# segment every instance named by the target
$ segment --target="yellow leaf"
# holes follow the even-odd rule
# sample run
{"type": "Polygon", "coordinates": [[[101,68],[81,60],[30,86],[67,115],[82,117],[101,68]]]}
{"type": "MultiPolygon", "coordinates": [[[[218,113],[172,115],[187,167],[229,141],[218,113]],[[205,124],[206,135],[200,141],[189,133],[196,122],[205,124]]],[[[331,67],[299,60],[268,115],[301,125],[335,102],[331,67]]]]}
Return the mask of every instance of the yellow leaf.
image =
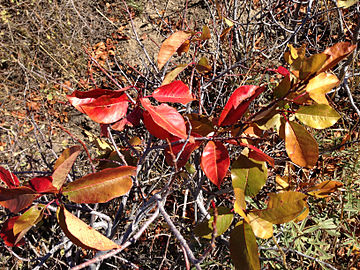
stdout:
{"type": "Polygon", "coordinates": [[[329,105],[325,95],[328,92],[339,84],[339,80],[338,79],[335,75],[323,72],[318,75],[310,80],[306,87],[306,91],[313,100],[319,104],[325,104],[329,105]]]}
{"type": "Polygon", "coordinates": [[[317,129],[324,129],[329,127],[335,124],[341,116],[330,106],[325,104],[313,104],[315,105],[301,107],[296,111],[295,116],[304,124],[317,129]]]}
{"type": "Polygon", "coordinates": [[[263,239],[267,239],[273,236],[273,224],[261,218],[253,213],[249,213],[248,216],[248,217],[250,221],[249,223],[255,235],[256,236],[263,239]]]}
{"type": "Polygon", "coordinates": [[[353,5],[357,3],[360,0],[337,0],[337,4],[339,8],[348,8],[353,5]]]}

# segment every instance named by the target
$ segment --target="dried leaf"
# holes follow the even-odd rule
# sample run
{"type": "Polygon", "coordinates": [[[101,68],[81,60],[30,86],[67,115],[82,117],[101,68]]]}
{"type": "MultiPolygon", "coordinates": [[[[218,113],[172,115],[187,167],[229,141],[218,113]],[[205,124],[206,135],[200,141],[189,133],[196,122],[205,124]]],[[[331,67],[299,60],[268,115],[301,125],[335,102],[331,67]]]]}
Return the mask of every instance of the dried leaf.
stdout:
{"type": "Polygon", "coordinates": [[[161,85],[161,86],[166,85],[170,83],[175,80],[178,75],[189,66],[185,64],[181,64],[168,73],[166,75],[161,85]]]}
{"type": "Polygon", "coordinates": [[[308,191],[307,193],[318,198],[323,198],[328,197],[329,194],[334,192],[338,190],[338,188],[342,187],[344,185],[341,182],[333,180],[329,180],[321,183],[308,189],[308,191]]]}
{"type": "MultiPolygon", "coordinates": [[[[318,73],[321,73],[328,70],[332,68],[343,59],[347,57],[350,53],[354,51],[357,45],[356,44],[352,45],[348,42],[341,42],[337,43],[331,47],[326,49],[323,53],[324,53],[330,56],[327,60],[323,65],[321,69],[318,73]]],[[[337,1],[340,2],[346,2],[344,1],[337,1]]],[[[353,0],[354,1],[359,1],[357,0],[353,0]]],[[[351,0],[347,2],[351,2],[351,0]]]]}

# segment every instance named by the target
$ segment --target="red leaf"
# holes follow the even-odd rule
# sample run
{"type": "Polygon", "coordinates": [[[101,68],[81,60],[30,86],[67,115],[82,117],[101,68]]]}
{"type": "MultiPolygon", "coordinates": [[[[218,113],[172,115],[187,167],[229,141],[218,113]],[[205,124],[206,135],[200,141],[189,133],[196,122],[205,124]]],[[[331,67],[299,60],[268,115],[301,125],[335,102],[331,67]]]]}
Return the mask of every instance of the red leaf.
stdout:
{"type": "Polygon", "coordinates": [[[168,138],[174,137],[171,134],[154,122],[149,112],[145,111],[143,114],[143,121],[147,130],[151,133],[150,134],[160,139],[165,140],[168,138]]]}
{"type": "Polygon", "coordinates": [[[15,236],[13,232],[13,228],[16,221],[20,216],[16,216],[11,218],[10,218],[4,222],[4,223],[0,232],[0,236],[4,241],[7,246],[11,247],[16,246],[20,246],[25,244],[24,238],[23,240],[18,241],[18,235],[15,236]]]}
{"type": "MultiPolygon", "coordinates": [[[[186,127],[185,122],[183,118],[176,109],[166,104],[162,104],[158,106],[152,106],[149,99],[143,98],[141,100],[141,104],[150,115],[154,123],[169,133],[173,135],[182,139],[187,139],[186,127]]],[[[144,113],[144,121],[146,126],[146,117],[144,113]]]]}
{"type": "Polygon", "coordinates": [[[53,180],[51,176],[48,176],[44,177],[36,177],[30,180],[29,182],[29,186],[38,193],[57,193],[58,190],[52,185],[52,180],[53,180]]]}
{"type": "Polygon", "coordinates": [[[280,74],[284,76],[285,76],[285,77],[290,75],[290,72],[285,68],[281,66],[280,66],[276,69],[267,69],[268,71],[272,71],[280,74]]]}
{"type": "Polygon", "coordinates": [[[0,180],[1,180],[10,188],[19,186],[19,181],[16,175],[14,174],[2,167],[0,167],[0,180]]]}
{"type": "Polygon", "coordinates": [[[126,115],[127,110],[128,106],[128,101],[127,96],[123,93],[124,89],[116,91],[107,90],[103,89],[96,89],[89,91],[83,92],[79,91],[75,91],[70,95],[67,96],[68,100],[73,106],[81,112],[86,114],[94,121],[98,123],[105,124],[109,124],[117,121],[126,115]]]}
{"type": "Polygon", "coordinates": [[[155,90],[152,95],[157,101],[162,102],[166,102],[181,103],[185,105],[189,102],[195,100],[189,89],[187,85],[186,85],[181,81],[175,81],[169,84],[165,85],[164,85],[155,90]]]}
{"type": "Polygon", "coordinates": [[[111,126],[113,130],[122,131],[125,127],[126,125],[131,127],[140,125],[140,121],[143,117],[143,113],[142,109],[138,106],[136,107],[135,107],[133,111],[129,113],[126,117],[117,122],[111,126]]]}
{"type": "MultiPolygon", "coordinates": [[[[185,166],[190,157],[191,153],[197,149],[201,144],[202,143],[201,141],[197,141],[193,142],[189,141],[186,145],[184,149],[183,150],[184,143],[181,143],[174,145],[171,146],[172,153],[174,154],[176,159],[179,152],[183,149],[177,162],[177,168],[181,168],[181,167],[185,166]]],[[[168,165],[174,166],[173,157],[171,154],[170,148],[168,146],[165,150],[165,158],[168,165]]],[[[174,137],[169,141],[172,143],[178,141],[179,139],[175,137],[174,137]]],[[[192,133],[191,135],[195,137],[201,137],[200,135],[192,133]]]]}
{"type": "Polygon", "coordinates": [[[221,185],[230,165],[230,160],[227,149],[221,142],[217,142],[209,141],[205,147],[202,154],[201,161],[201,167],[204,172],[211,182],[218,186],[220,189],[220,185],[221,185]]]}
{"type": "Polygon", "coordinates": [[[274,159],[269,156],[262,151],[256,147],[252,145],[246,144],[242,144],[247,147],[248,147],[250,151],[249,152],[248,157],[258,161],[265,161],[269,163],[273,168],[274,166],[274,159]]]}
{"type": "Polygon", "coordinates": [[[236,89],[230,97],[222,112],[218,121],[218,125],[221,126],[230,125],[236,123],[243,115],[253,99],[254,99],[261,93],[266,89],[266,88],[253,85],[245,85],[236,89]]]}
{"type": "Polygon", "coordinates": [[[9,188],[9,189],[1,187],[0,188],[0,205],[9,209],[11,212],[16,213],[31,205],[35,198],[36,198],[40,195],[35,193],[31,188],[23,186],[24,187],[9,188]]]}

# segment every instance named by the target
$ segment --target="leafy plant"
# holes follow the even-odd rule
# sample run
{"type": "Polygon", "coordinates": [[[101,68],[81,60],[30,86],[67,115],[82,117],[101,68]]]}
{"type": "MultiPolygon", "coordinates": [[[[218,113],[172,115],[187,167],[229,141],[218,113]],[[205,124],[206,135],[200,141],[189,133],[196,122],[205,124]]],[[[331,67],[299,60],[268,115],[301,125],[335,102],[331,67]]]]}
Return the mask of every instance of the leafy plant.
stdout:
{"type": "MultiPolygon", "coordinates": [[[[223,109],[209,116],[196,113],[188,114],[180,113],[179,106],[166,103],[178,103],[199,112],[202,105],[200,96],[193,93],[185,83],[176,79],[179,74],[192,66],[201,75],[211,71],[211,67],[205,57],[191,63],[179,65],[165,76],[164,82],[147,97],[142,90],[133,85],[118,90],[96,89],[84,92],[76,91],[66,97],[74,107],[102,126],[105,131],[112,128],[120,132],[127,132],[128,128],[143,125],[151,135],[163,141],[164,154],[168,165],[173,167],[178,176],[187,165],[194,151],[200,149],[200,167],[209,180],[220,189],[226,180],[230,168],[233,189],[235,197],[234,212],[224,207],[214,207],[211,219],[197,225],[194,233],[212,241],[229,229],[236,214],[240,215],[241,219],[230,232],[230,254],[236,269],[260,269],[260,264],[256,237],[266,239],[272,237],[273,225],[304,220],[309,212],[307,200],[310,195],[319,198],[327,196],[343,185],[340,181],[328,180],[317,185],[309,183],[306,189],[286,183],[286,176],[282,175],[282,191],[268,193],[267,208],[253,209],[245,198],[254,198],[266,184],[268,175],[268,166],[276,166],[273,158],[262,151],[256,131],[261,132],[264,141],[273,129],[285,143],[285,150],[290,160],[299,167],[311,169],[317,164],[319,153],[318,145],[308,128],[324,129],[334,125],[340,118],[339,113],[330,105],[326,94],[341,82],[329,70],[352,52],[356,46],[346,42],[338,43],[321,53],[306,57],[305,47],[297,48],[290,46],[284,57],[290,68],[279,67],[275,71],[283,77],[273,91],[273,98],[270,103],[250,113],[249,106],[267,89],[267,85],[241,85],[233,91],[223,109]],[[231,149],[242,149],[241,154],[233,155],[231,149]]],[[[100,250],[123,249],[119,245],[103,235],[66,210],[66,199],[74,203],[104,203],[128,193],[134,184],[132,178],[138,174],[137,167],[128,165],[125,157],[121,156],[125,165],[100,170],[68,183],[66,179],[81,149],[79,145],[65,150],[56,162],[52,176],[32,178],[27,184],[20,186],[17,177],[1,167],[0,177],[7,187],[0,187],[0,204],[15,214],[27,210],[20,215],[10,218],[4,224],[0,234],[8,246],[24,245],[23,237],[28,230],[43,219],[49,205],[56,202],[58,223],[65,234],[74,244],[86,249],[100,250]],[[43,195],[54,198],[46,205],[33,202],[43,195]]],[[[174,53],[181,54],[188,51],[191,44],[202,46],[211,34],[206,25],[201,33],[180,31],[174,33],[163,42],[157,59],[158,69],[163,69],[174,53]]],[[[173,180],[150,200],[157,201],[156,207],[171,225],[161,203],[171,191],[173,180]],[[165,195],[162,199],[158,198],[159,194],[165,195]]],[[[138,147],[136,161],[141,167],[142,148],[138,147]]],[[[187,250],[192,263],[198,264],[191,252],[187,250]]],[[[183,248],[190,248],[181,239],[183,248]]],[[[195,49],[194,60],[199,58],[195,49]]],[[[225,29],[222,38],[230,31],[225,29]]],[[[175,234],[179,232],[170,226],[175,234]]],[[[329,229],[324,223],[322,228],[329,229]]]]}

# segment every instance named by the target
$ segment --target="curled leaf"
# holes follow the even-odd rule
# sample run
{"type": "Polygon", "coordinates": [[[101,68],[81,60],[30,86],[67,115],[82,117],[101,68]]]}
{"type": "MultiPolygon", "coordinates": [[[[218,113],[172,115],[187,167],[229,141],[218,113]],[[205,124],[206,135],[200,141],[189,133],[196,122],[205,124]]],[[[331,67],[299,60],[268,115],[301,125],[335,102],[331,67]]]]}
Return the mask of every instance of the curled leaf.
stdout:
{"type": "Polygon", "coordinates": [[[94,121],[98,123],[104,124],[108,124],[113,123],[119,120],[126,115],[127,110],[128,106],[128,101],[127,96],[123,93],[124,89],[116,91],[107,90],[103,89],[97,89],[89,91],[84,92],[78,91],[74,91],[71,95],[67,95],[68,100],[73,106],[81,112],[86,114],[94,121]]]}
{"type": "Polygon", "coordinates": [[[323,198],[328,197],[329,194],[334,192],[338,190],[338,188],[342,187],[344,185],[341,182],[333,180],[329,180],[323,182],[308,189],[308,194],[309,194],[318,198],[323,198]]]}

